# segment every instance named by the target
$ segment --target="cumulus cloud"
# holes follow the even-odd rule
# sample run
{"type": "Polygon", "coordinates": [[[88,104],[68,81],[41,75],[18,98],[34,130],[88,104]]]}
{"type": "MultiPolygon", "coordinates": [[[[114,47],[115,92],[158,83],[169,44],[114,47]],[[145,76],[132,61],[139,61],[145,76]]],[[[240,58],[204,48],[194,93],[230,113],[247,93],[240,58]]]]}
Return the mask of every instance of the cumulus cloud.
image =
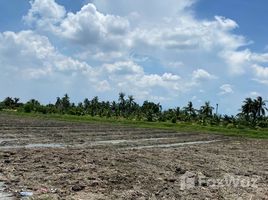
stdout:
{"type": "Polygon", "coordinates": [[[203,69],[198,69],[194,71],[193,70],[192,76],[194,80],[210,80],[218,78],[216,76],[211,74],[205,70],[203,69]]]}
{"type": "Polygon", "coordinates": [[[257,64],[255,64],[251,66],[252,71],[254,75],[254,77],[252,79],[257,82],[261,84],[268,85],[268,67],[264,67],[264,66],[257,64]]]}
{"type": "Polygon", "coordinates": [[[66,18],[62,21],[58,28],[58,34],[68,39],[73,40],[82,44],[90,44],[99,43],[105,40],[112,40],[116,39],[116,37],[124,35],[127,33],[129,27],[129,23],[127,19],[122,18],[118,16],[110,15],[105,15],[97,11],[96,7],[92,4],[88,4],[83,6],[79,12],[75,13],[68,13],[66,18]]]}
{"type": "Polygon", "coordinates": [[[220,86],[220,90],[221,90],[219,94],[222,95],[233,93],[234,93],[233,88],[232,90],[232,85],[228,84],[222,84],[224,85],[220,86]]]}
{"type": "Polygon", "coordinates": [[[95,90],[104,94],[114,94],[121,90],[134,94],[138,98],[156,100],[176,100],[179,95],[189,99],[199,93],[200,96],[205,95],[203,88],[207,88],[211,93],[218,94],[227,94],[233,92],[233,87],[237,87],[243,76],[263,84],[268,84],[268,72],[265,66],[268,62],[268,53],[258,53],[251,50],[248,45],[252,43],[246,37],[233,33],[239,26],[237,22],[227,17],[219,16],[209,19],[200,19],[196,17],[193,5],[196,0],[168,0],[164,1],[156,0],[138,0],[134,1],[126,0],[90,0],[76,12],[68,11],[61,5],[54,0],[30,0],[31,7],[23,19],[30,30],[17,32],[6,32],[0,33],[0,60],[2,77],[16,75],[28,80],[46,80],[53,80],[56,85],[65,84],[67,88],[73,88],[73,91],[87,91],[95,90]],[[232,85],[228,84],[220,85],[223,79],[232,79],[232,85]],[[195,66],[206,66],[205,70],[195,66]]]}
{"type": "Polygon", "coordinates": [[[66,56],[58,52],[46,36],[42,36],[35,33],[31,31],[22,31],[17,33],[12,32],[8,32],[0,33],[0,53],[1,63],[8,72],[16,71],[15,75],[22,75],[26,78],[38,78],[41,76],[45,76],[53,74],[53,72],[70,72],[79,71],[89,75],[92,68],[87,63],[76,60],[66,56]]]}
{"type": "Polygon", "coordinates": [[[257,78],[264,79],[268,79],[268,67],[264,67],[260,65],[256,64],[252,66],[253,73],[254,73],[257,78]]]}
{"type": "Polygon", "coordinates": [[[128,91],[131,87],[131,93],[144,97],[146,93],[148,99],[161,99],[161,96],[158,95],[159,91],[172,94],[175,91],[179,93],[183,92],[187,86],[186,82],[182,81],[180,76],[170,73],[164,73],[161,75],[152,73],[150,74],[146,74],[141,66],[132,61],[122,61],[100,65],[102,66],[93,67],[86,63],[72,58],[72,57],[63,55],[54,47],[46,36],[42,36],[31,31],[22,31],[17,33],[11,32],[5,32],[0,34],[0,57],[2,69],[2,73],[6,73],[18,80],[24,79],[25,80],[39,80],[43,78],[53,80],[58,84],[56,85],[64,84],[68,87],[76,82],[87,83],[83,87],[91,88],[99,92],[114,91],[128,91]],[[158,91],[154,91],[156,87],[158,91]]]}
{"type": "Polygon", "coordinates": [[[85,5],[76,13],[68,12],[67,14],[63,6],[58,5],[54,0],[45,0],[44,3],[40,0],[33,0],[31,3],[31,8],[28,13],[24,18],[24,21],[40,31],[46,31],[51,33],[62,39],[63,38],[75,44],[78,44],[89,49],[95,50],[94,54],[98,54],[103,51],[119,51],[123,47],[128,45],[128,41],[126,35],[129,29],[129,21],[122,17],[114,15],[104,14],[98,11],[94,4],[90,3],[85,5]]]}
{"type": "MultiPolygon", "coordinates": [[[[122,16],[127,16],[130,14],[135,14],[136,17],[145,18],[149,21],[158,21],[176,16],[179,14],[186,13],[188,8],[194,4],[197,0],[167,0],[163,1],[155,0],[137,0],[133,1],[117,0],[109,1],[111,0],[93,0],[92,2],[99,8],[104,12],[109,13],[118,14],[122,16]]],[[[148,22],[143,22],[146,24],[148,22]]]]}
{"type": "Polygon", "coordinates": [[[49,30],[53,29],[53,25],[54,25],[62,21],[66,14],[66,11],[64,7],[58,4],[53,0],[30,0],[31,7],[27,15],[23,17],[24,21],[29,25],[34,27],[34,26],[42,29],[49,30]]]}
{"type": "Polygon", "coordinates": [[[128,75],[126,74],[133,75],[137,74],[139,75],[144,73],[142,67],[138,65],[131,61],[128,61],[124,62],[119,62],[112,64],[106,64],[102,67],[104,68],[106,72],[115,74],[120,75],[128,75]]]}
{"type": "Polygon", "coordinates": [[[201,51],[207,50],[209,51],[215,48],[219,48],[225,51],[228,50],[233,50],[237,48],[246,44],[245,39],[241,36],[234,35],[229,32],[237,27],[235,21],[221,17],[216,17],[216,19],[212,21],[199,21],[191,17],[187,16],[180,16],[180,20],[176,20],[171,22],[167,25],[161,24],[156,25],[156,27],[148,29],[145,28],[141,29],[137,29],[133,31],[133,40],[138,44],[142,43],[148,46],[156,47],[168,50],[194,50],[192,51],[203,50],[201,51]]]}
{"type": "Polygon", "coordinates": [[[230,73],[234,75],[240,75],[244,73],[246,69],[245,66],[246,64],[247,66],[250,60],[250,57],[251,53],[249,50],[245,50],[243,51],[226,51],[221,53],[221,56],[226,60],[224,61],[228,64],[230,73]]]}
{"type": "Polygon", "coordinates": [[[240,47],[247,44],[246,38],[231,33],[232,30],[238,27],[237,23],[230,19],[219,16],[216,16],[214,20],[198,20],[193,17],[191,13],[185,11],[196,1],[190,0],[184,0],[179,2],[174,0],[168,0],[170,3],[159,1],[141,1],[129,2],[117,0],[117,3],[108,1],[94,1],[85,5],[76,13],[68,12],[67,15],[62,7],[53,0],[46,0],[45,4],[40,4],[40,0],[32,1],[32,7],[27,15],[23,18],[32,24],[37,24],[37,28],[47,30],[49,26],[52,32],[58,36],[87,47],[87,52],[90,47],[92,54],[94,49],[96,50],[95,55],[99,54],[100,52],[121,51],[127,52],[133,50],[161,58],[164,51],[168,52],[189,50],[194,54],[198,51],[212,51],[216,48],[225,52],[231,51],[231,53],[240,47]],[[145,16],[146,25],[131,23],[128,15],[122,15],[119,10],[123,9],[125,11],[129,9],[128,13],[137,12],[141,14],[152,12],[153,19],[157,19],[154,12],[166,20],[157,20],[157,23],[149,21],[149,16],[145,16]],[[54,14],[48,15],[45,12],[49,4],[54,14]],[[113,14],[104,14],[96,8],[95,4],[101,9],[107,12],[113,12],[113,14]],[[43,23],[47,26],[38,26],[43,23]],[[157,8],[152,10],[152,6],[157,8]]]}
{"type": "Polygon", "coordinates": [[[181,77],[177,75],[169,73],[165,73],[161,75],[157,74],[146,74],[142,67],[132,61],[126,61],[124,62],[118,62],[110,64],[105,64],[98,69],[100,74],[106,74],[104,76],[109,83],[115,87],[124,91],[128,91],[130,87],[132,92],[138,96],[144,96],[144,92],[148,93],[147,98],[151,99],[150,94],[155,97],[153,89],[157,87],[156,93],[160,91],[164,91],[167,93],[171,93],[175,91],[179,92],[183,92],[185,84],[181,81],[181,77]]]}

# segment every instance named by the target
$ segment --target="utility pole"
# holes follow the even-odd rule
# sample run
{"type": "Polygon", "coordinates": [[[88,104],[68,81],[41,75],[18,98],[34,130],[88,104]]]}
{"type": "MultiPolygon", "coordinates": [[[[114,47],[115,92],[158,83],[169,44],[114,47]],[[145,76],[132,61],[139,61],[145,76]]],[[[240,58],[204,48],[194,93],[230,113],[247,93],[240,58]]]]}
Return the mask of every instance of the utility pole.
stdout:
{"type": "Polygon", "coordinates": [[[218,106],[219,106],[217,102],[216,107],[216,115],[218,115],[218,106]]]}

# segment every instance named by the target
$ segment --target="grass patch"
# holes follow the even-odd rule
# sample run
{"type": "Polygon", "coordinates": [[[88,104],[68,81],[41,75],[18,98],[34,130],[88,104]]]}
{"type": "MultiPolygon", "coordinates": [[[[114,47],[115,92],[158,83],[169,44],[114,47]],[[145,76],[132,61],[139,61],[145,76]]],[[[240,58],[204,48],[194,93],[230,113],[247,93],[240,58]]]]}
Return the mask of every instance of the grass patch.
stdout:
{"type": "Polygon", "coordinates": [[[190,123],[180,122],[174,124],[170,122],[151,122],[130,120],[124,119],[106,118],[87,116],[62,115],[58,114],[45,114],[29,113],[25,113],[10,111],[2,111],[0,113],[22,117],[28,117],[46,119],[50,119],[64,121],[68,122],[89,123],[102,123],[109,124],[130,126],[134,127],[147,128],[160,129],[171,130],[181,132],[187,132],[206,133],[219,134],[227,136],[233,136],[251,138],[268,139],[268,129],[262,129],[258,130],[247,128],[240,129],[238,128],[229,128],[221,126],[210,126],[212,125],[205,126],[194,123],[190,123]]]}

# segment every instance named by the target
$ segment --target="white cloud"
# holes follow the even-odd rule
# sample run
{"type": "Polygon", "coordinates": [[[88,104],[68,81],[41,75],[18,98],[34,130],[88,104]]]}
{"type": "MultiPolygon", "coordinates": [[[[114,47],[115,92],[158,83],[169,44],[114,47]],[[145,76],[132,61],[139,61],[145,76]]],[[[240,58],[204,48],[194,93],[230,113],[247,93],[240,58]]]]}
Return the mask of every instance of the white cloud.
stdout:
{"type": "Polygon", "coordinates": [[[39,35],[31,31],[23,31],[16,33],[12,32],[8,32],[0,33],[0,52],[1,64],[5,66],[6,70],[12,72],[12,70],[16,71],[16,75],[22,75],[26,78],[38,78],[41,76],[46,76],[51,75],[56,72],[71,72],[78,71],[85,74],[91,74],[92,68],[87,63],[76,60],[61,54],[55,48],[50,42],[47,37],[39,35]]]}
{"type": "Polygon", "coordinates": [[[117,14],[124,16],[135,13],[135,16],[139,16],[141,18],[148,20],[144,22],[140,21],[139,23],[147,24],[148,21],[154,21],[154,22],[162,20],[165,18],[168,18],[176,16],[179,14],[186,13],[188,8],[190,8],[196,0],[167,0],[163,1],[155,0],[145,0],[147,1],[141,0],[130,1],[122,0],[112,0],[114,1],[106,0],[93,0],[92,2],[99,8],[104,12],[108,13],[117,14]]]}
{"type": "Polygon", "coordinates": [[[168,81],[177,81],[181,79],[180,76],[171,74],[172,73],[164,73],[163,76],[163,80],[168,81]]]}
{"type": "Polygon", "coordinates": [[[264,85],[268,85],[268,67],[264,67],[264,66],[257,64],[255,64],[251,66],[251,70],[252,70],[254,77],[251,79],[254,80],[256,82],[257,82],[264,85]]]}
{"type": "Polygon", "coordinates": [[[129,21],[121,17],[112,15],[105,15],[97,11],[96,7],[92,4],[88,4],[83,6],[80,11],[75,14],[73,13],[68,13],[66,18],[63,20],[58,28],[58,32],[57,34],[66,38],[82,44],[89,44],[100,43],[106,40],[110,40],[111,41],[116,40],[118,36],[121,36],[126,34],[128,30],[129,26],[129,21]]]}
{"type": "Polygon", "coordinates": [[[250,60],[251,52],[247,49],[243,51],[229,51],[221,52],[220,54],[225,60],[229,67],[229,70],[231,74],[236,75],[240,75],[244,73],[246,69],[245,66],[246,64],[247,66],[250,60]]]}
{"type": "Polygon", "coordinates": [[[111,90],[111,87],[108,81],[106,80],[102,81],[99,81],[101,82],[97,83],[96,89],[101,92],[103,92],[111,90]]]}
{"type": "MultiPolygon", "coordinates": [[[[42,79],[45,83],[52,81],[54,85],[65,85],[69,90],[87,92],[93,90],[103,94],[113,95],[121,91],[125,91],[143,99],[180,101],[179,96],[190,99],[197,93],[205,98],[204,88],[214,94],[211,98],[219,98],[219,86],[222,94],[232,93],[233,89],[231,84],[218,85],[222,80],[229,79],[236,85],[246,78],[251,79],[263,84],[268,84],[268,70],[264,67],[268,62],[268,53],[258,53],[251,50],[248,45],[252,43],[243,36],[233,33],[239,26],[235,21],[226,17],[216,16],[211,19],[197,19],[193,5],[196,0],[168,0],[164,1],[156,0],[138,0],[134,1],[128,0],[91,0],[76,12],[68,11],[54,0],[31,0],[31,8],[23,19],[31,30],[16,33],[8,31],[0,34],[0,56],[1,78],[15,75],[15,76],[29,80],[33,87],[42,79]],[[204,70],[195,66],[205,66],[204,70]]],[[[249,91],[243,91],[243,94],[249,94],[249,91]]],[[[240,90],[248,90],[241,86],[240,90]]]]}
{"type": "Polygon", "coordinates": [[[103,67],[107,73],[108,72],[109,74],[124,75],[140,75],[144,73],[142,67],[138,65],[131,61],[128,61],[124,62],[119,62],[112,64],[105,64],[103,67]]]}
{"type": "Polygon", "coordinates": [[[226,18],[222,16],[215,16],[215,18],[218,23],[215,25],[218,26],[221,28],[228,30],[232,30],[238,27],[238,24],[234,21],[230,19],[226,18]]]}
{"type": "Polygon", "coordinates": [[[181,79],[178,75],[176,75],[169,73],[164,73],[163,75],[153,74],[146,74],[141,66],[138,65],[132,61],[126,61],[124,62],[118,62],[111,64],[104,64],[100,69],[100,74],[105,74],[108,80],[114,84],[112,85],[117,85],[122,88],[124,88],[127,90],[130,88],[138,88],[137,92],[137,94],[139,89],[147,91],[152,89],[152,88],[157,86],[157,87],[166,89],[167,90],[176,90],[176,86],[181,79]]]}
{"type": "MultiPolygon", "coordinates": [[[[159,1],[141,1],[129,2],[118,0],[112,2],[108,1],[93,1],[99,8],[107,12],[113,12],[113,14],[104,14],[98,10],[94,4],[90,3],[84,6],[76,13],[69,12],[65,16],[64,11],[60,12],[56,10],[62,10],[60,6],[56,4],[54,0],[47,0],[43,7],[39,0],[32,2],[32,7],[25,19],[32,22],[36,21],[36,24],[50,24],[45,27],[41,26],[43,28],[52,27],[50,31],[62,39],[62,37],[86,47],[86,50],[91,49],[90,53],[98,55],[104,52],[116,51],[125,52],[132,50],[158,57],[164,54],[163,51],[169,52],[187,50],[192,51],[193,54],[198,51],[213,52],[216,47],[219,51],[221,50],[234,52],[237,48],[247,44],[244,37],[233,34],[229,32],[238,27],[237,23],[230,19],[219,16],[216,16],[214,20],[208,21],[203,21],[195,19],[193,15],[187,9],[196,1],[190,0],[183,0],[179,2],[174,0],[168,0],[170,3],[159,1]],[[135,12],[142,16],[147,25],[131,23],[128,15],[119,16],[121,8],[125,11],[132,9],[127,13],[135,12]],[[51,4],[54,12],[57,13],[51,16],[44,13],[48,4],[51,4]],[[157,22],[151,22],[148,13],[152,15],[157,22]],[[160,16],[166,20],[156,20],[155,15],[160,16]],[[36,15],[42,17],[31,17],[36,15]],[[166,23],[167,17],[169,22],[166,23]],[[152,10],[152,6],[156,8],[152,10]]],[[[174,63],[179,62],[175,60],[174,63]]]]}
{"type": "Polygon", "coordinates": [[[257,78],[266,79],[268,79],[268,67],[264,67],[260,65],[255,64],[255,65],[252,66],[252,68],[253,72],[257,78]]]}
{"type": "Polygon", "coordinates": [[[58,23],[62,21],[66,14],[65,8],[62,6],[58,4],[53,0],[30,0],[31,5],[31,9],[29,10],[27,15],[23,17],[24,20],[28,25],[35,26],[42,29],[48,30],[53,29],[53,25],[58,23]]]}
{"type": "Polygon", "coordinates": [[[232,85],[228,84],[222,84],[224,85],[220,86],[220,90],[221,90],[219,94],[222,95],[233,93],[234,93],[233,88],[232,90],[232,85]]]}
{"type": "Polygon", "coordinates": [[[192,76],[194,80],[209,80],[216,79],[217,77],[211,74],[205,70],[203,69],[198,69],[194,71],[193,70],[192,76]]]}
{"type": "Polygon", "coordinates": [[[257,53],[252,53],[251,56],[251,60],[255,62],[263,63],[267,63],[268,61],[268,53],[259,54],[257,53]]]}
{"type": "Polygon", "coordinates": [[[40,31],[47,31],[52,33],[61,39],[65,38],[67,40],[73,43],[86,47],[86,51],[91,48],[91,53],[97,56],[104,51],[110,52],[113,51],[118,51],[128,45],[128,41],[126,35],[129,29],[129,21],[122,17],[114,15],[104,14],[98,11],[94,4],[89,3],[81,8],[81,10],[76,13],[68,12],[67,14],[63,6],[58,5],[54,0],[46,0],[44,3],[40,0],[36,0],[31,3],[31,8],[28,13],[24,18],[25,21],[40,31]],[[51,6],[51,12],[48,11],[51,6]]]}
{"type": "Polygon", "coordinates": [[[32,81],[41,79],[54,80],[57,85],[65,84],[65,87],[69,87],[76,82],[84,82],[88,83],[84,87],[93,89],[99,92],[114,91],[127,91],[138,96],[144,96],[146,94],[148,99],[170,99],[169,98],[159,95],[159,93],[173,96],[174,92],[177,95],[182,93],[193,86],[176,74],[168,73],[163,73],[162,75],[151,73],[147,74],[141,66],[132,61],[121,61],[103,65],[96,67],[92,67],[85,62],[80,61],[64,55],[57,51],[55,47],[50,42],[47,37],[39,35],[31,31],[23,31],[18,33],[10,32],[5,32],[0,35],[0,55],[1,65],[5,67],[3,72],[8,73],[16,79],[32,80],[32,81]]]}

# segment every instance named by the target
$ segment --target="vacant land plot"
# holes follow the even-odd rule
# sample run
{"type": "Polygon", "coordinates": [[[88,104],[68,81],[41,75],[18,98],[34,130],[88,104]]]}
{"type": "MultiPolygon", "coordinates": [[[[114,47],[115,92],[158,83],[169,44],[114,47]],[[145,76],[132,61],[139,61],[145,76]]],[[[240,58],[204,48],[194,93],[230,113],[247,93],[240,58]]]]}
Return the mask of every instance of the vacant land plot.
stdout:
{"type": "Polygon", "coordinates": [[[41,119],[16,117],[0,113],[0,199],[20,199],[22,195],[30,195],[30,199],[108,199],[217,199],[267,199],[268,193],[268,140],[230,138],[218,135],[195,133],[181,133],[164,130],[137,128],[108,124],[75,123],[41,119]]]}

